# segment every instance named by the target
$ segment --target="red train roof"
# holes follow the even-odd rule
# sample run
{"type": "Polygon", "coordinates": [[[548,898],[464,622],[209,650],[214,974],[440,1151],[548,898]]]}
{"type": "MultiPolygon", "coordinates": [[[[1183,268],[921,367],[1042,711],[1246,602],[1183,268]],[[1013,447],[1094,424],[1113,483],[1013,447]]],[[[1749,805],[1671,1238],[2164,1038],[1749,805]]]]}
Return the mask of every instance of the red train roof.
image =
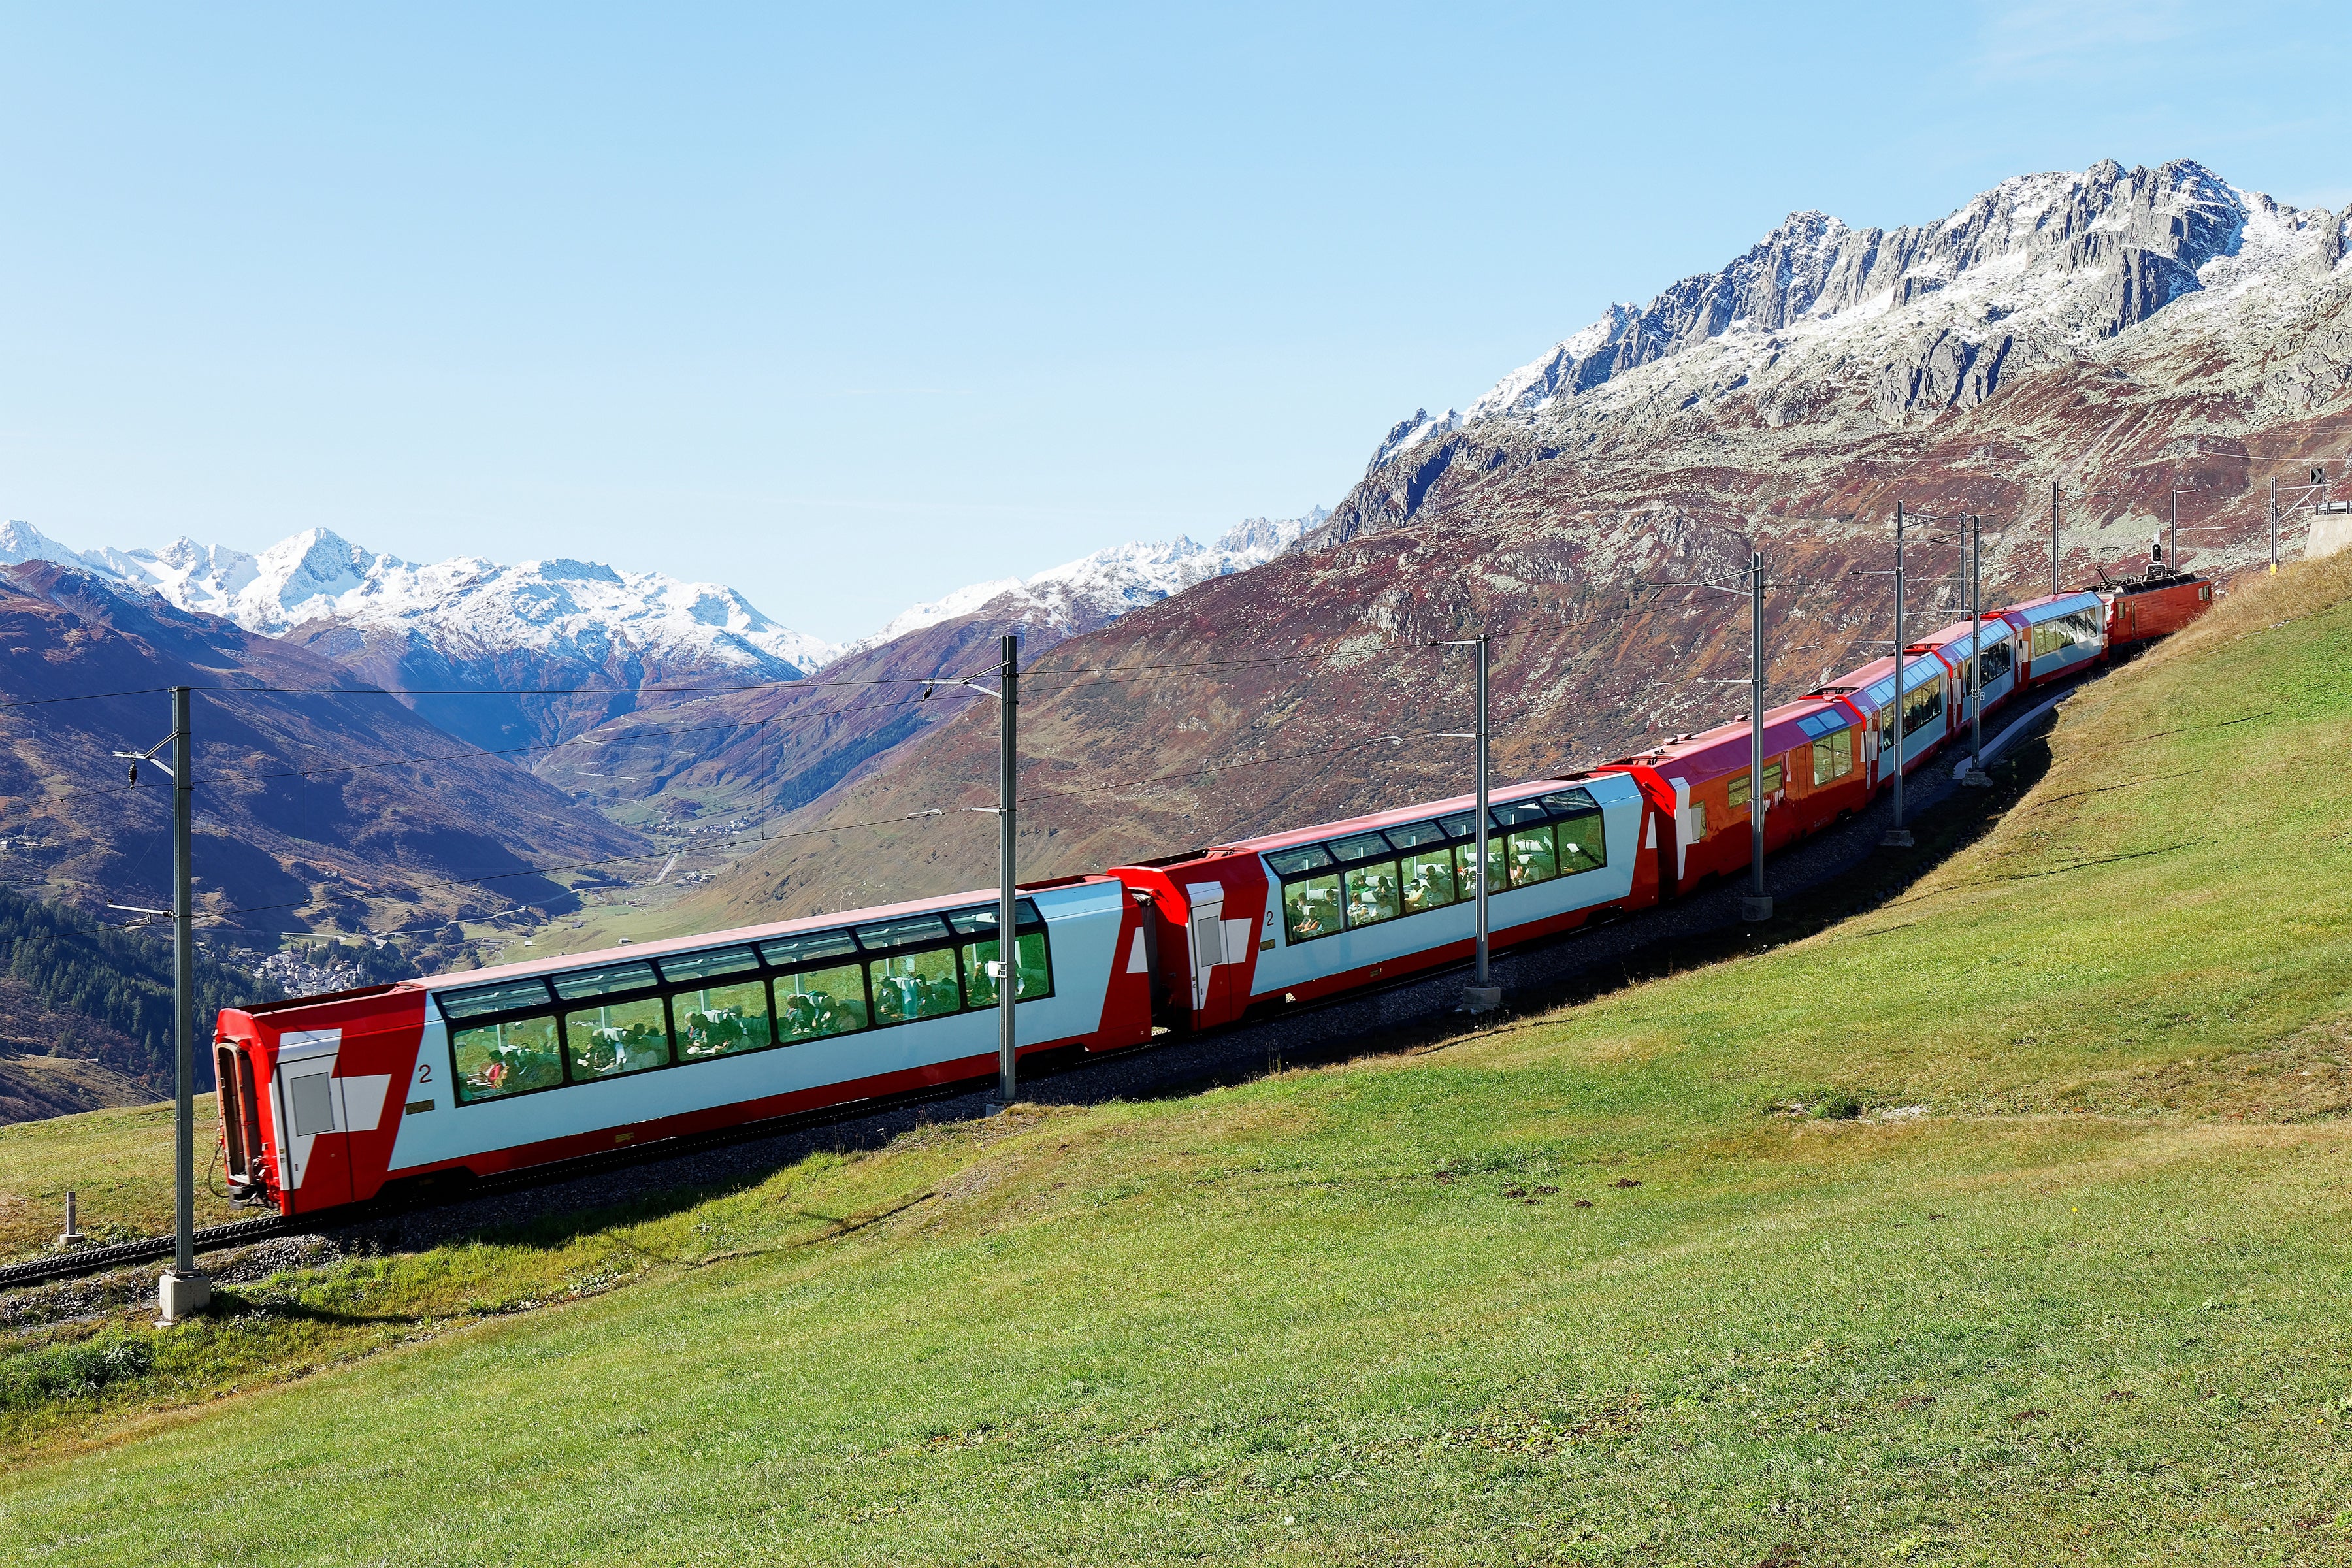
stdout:
{"type": "MultiPolygon", "coordinates": [[[[1745,719],[1730,721],[1620,760],[1617,765],[1640,765],[1658,770],[1681,769],[1680,776],[1714,776],[1746,767],[1750,760],[1751,729],[1745,719]]],[[[1814,737],[1801,727],[1802,721],[1828,710],[1845,714],[1845,709],[1832,697],[1810,696],[1765,710],[1765,745],[1768,752],[1778,754],[1814,737]]]]}

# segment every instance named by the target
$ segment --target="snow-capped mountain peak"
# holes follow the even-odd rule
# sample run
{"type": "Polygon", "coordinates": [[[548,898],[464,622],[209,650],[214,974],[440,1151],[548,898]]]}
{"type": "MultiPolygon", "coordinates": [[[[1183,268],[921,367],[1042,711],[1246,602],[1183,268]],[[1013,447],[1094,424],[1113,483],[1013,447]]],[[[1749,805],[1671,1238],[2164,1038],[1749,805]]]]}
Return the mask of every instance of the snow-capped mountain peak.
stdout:
{"type": "Polygon", "coordinates": [[[525,651],[679,665],[710,664],[784,679],[814,669],[834,653],[829,645],[776,624],[732,588],[566,558],[509,565],[473,556],[422,565],[366,550],[326,529],[307,529],[255,555],[181,538],[160,549],[72,551],[25,523],[0,529],[0,559],[44,558],[74,562],[184,608],[218,616],[272,637],[321,624],[403,637],[450,657],[468,658],[525,651]]]}
{"type": "Polygon", "coordinates": [[[1732,417],[1770,427],[1846,420],[1881,428],[1975,405],[2010,377],[2042,363],[2078,357],[2197,294],[2244,292],[2258,276],[2287,313],[2336,269],[2347,251],[2346,221],[2336,214],[2297,211],[2234,186],[2195,161],[2179,160],[2148,170],[2103,162],[2079,173],[2046,173],[2007,179],[1934,222],[1890,229],[1854,226],[1818,210],[1792,213],[1748,250],[1717,271],[1683,279],[1643,306],[1619,302],[1533,362],[1507,374],[1457,418],[1401,422],[1377,446],[1368,475],[1433,437],[1496,417],[1569,422],[1589,441],[1622,438],[1630,419],[1732,417]]]}
{"type": "Polygon", "coordinates": [[[1285,552],[1329,516],[1328,509],[1318,506],[1298,519],[1247,519],[1207,546],[1184,536],[1162,542],[1130,542],[1100,551],[1025,578],[1006,578],[973,584],[902,612],[876,633],[843,647],[841,656],[863,651],[926,627],[992,608],[1030,626],[1046,625],[1070,636],[1093,630],[1136,608],[1157,602],[1210,578],[1250,569],[1285,552]]]}

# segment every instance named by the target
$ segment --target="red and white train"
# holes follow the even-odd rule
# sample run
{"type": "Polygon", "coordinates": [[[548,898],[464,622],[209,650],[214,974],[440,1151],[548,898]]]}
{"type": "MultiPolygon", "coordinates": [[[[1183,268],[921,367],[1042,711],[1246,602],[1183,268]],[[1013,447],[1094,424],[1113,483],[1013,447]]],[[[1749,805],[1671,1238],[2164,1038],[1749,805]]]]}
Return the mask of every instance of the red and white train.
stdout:
{"type": "MultiPolygon", "coordinates": [[[[989,1075],[995,1068],[997,907],[992,890],[625,947],[221,1013],[215,1040],[222,1144],[234,1194],[292,1215],[366,1201],[402,1183],[514,1171],[632,1145],[989,1075]]],[[[1767,853],[1864,808],[1901,767],[1914,769],[1967,728],[1970,659],[1980,664],[1985,712],[2191,619],[2212,597],[2203,579],[2179,577],[2119,589],[2050,595],[1941,629],[1903,650],[1880,659],[1767,713],[1763,780],[1750,780],[1748,723],[1729,723],[1583,773],[1492,790],[1487,875],[1491,943],[1506,948],[1625,915],[1746,869],[1754,798],[1767,801],[1767,853]]],[[[1456,797],[1024,887],[1014,945],[1019,1053],[1130,1048],[1168,1032],[1210,1028],[1461,961],[1472,952],[1475,832],[1472,798],[1456,797]]]]}

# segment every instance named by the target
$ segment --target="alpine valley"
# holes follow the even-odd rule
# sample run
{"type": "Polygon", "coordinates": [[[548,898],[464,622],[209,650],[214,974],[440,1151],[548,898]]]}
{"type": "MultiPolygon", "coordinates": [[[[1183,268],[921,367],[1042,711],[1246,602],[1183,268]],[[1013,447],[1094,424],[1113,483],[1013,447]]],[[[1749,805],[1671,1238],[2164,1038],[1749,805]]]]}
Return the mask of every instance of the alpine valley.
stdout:
{"type": "MultiPolygon", "coordinates": [[[[371,928],[432,916],[560,906],[564,886],[658,879],[688,834],[766,847],[705,863],[676,919],[717,923],[940,892],[986,881],[993,779],[993,707],[950,681],[987,671],[1003,632],[1024,637],[1024,875],[1046,876],[1456,789],[1466,776],[1467,668],[1425,645],[1481,628],[1494,635],[1497,766],[1504,777],[1559,770],[1727,716],[1717,680],[1746,675],[1745,624],[1735,605],[1657,585],[1726,580],[1759,550],[1768,560],[1769,680],[1776,696],[1805,690],[1886,629],[1890,520],[1898,500],[1928,516],[1909,553],[1915,625],[1923,631],[1962,605],[1952,518],[1986,518],[1990,597],[2046,587],[2054,494],[2064,578],[2136,570],[2176,489],[2193,566],[2224,574],[2268,555],[2267,481],[2340,457],[2352,425],[2352,271],[2342,216],[2289,207],[2186,162],[2017,177],[1925,224],[1881,229],[1799,212],[1727,264],[1603,312],[1459,409],[1417,410],[1375,441],[1364,477],[1328,512],[1245,522],[1214,543],[1131,544],[916,606],[838,649],[780,626],[732,588],[581,561],[408,563],[312,529],[253,557],[182,539],[162,549],[70,548],[20,522],[0,529],[7,698],[20,701],[100,679],[152,687],[165,663],[227,682],[383,690],[362,733],[337,731],[357,699],[294,705],[237,741],[245,773],[273,781],[237,820],[247,870],[220,873],[219,910],[289,905],[285,924],[371,928]],[[561,865],[553,895],[476,880],[504,867],[561,865]]],[[[17,887],[92,908],[160,875],[143,806],[98,832],[65,803],[106,777],[99,732],[140,728],[131,711],[89,715],[88,733],[10,720],[14,766],[0,868],[17,887]]]]}

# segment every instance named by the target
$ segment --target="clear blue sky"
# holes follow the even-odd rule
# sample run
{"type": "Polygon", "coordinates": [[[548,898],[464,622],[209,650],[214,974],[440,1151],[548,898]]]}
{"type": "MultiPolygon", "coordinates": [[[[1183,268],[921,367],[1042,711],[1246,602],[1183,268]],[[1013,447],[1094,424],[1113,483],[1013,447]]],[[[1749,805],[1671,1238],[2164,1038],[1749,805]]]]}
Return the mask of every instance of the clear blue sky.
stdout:
{"type": "Polygon", "coordinates": [[[1385,426],[1421,405],[1460,404],[1601,310],[1735,256],[1792,208],[1882,225],[1929,219],[2010,174],[2187,155],[2296,205],[2352,203],[2347,32],[2341,5],[2117,4],[1915,6],[1034,7],[7,5],[0,20],[0,508],[77,545],[158,543],[181,531],[252,550],[312,524],[412,559],[577,555],[733,583],[782,621],[833,639],[861,634],[911,601],[1132,538],[1208,537],[1246,514],[1290,515],[1345,493],[1385,426]]]}

